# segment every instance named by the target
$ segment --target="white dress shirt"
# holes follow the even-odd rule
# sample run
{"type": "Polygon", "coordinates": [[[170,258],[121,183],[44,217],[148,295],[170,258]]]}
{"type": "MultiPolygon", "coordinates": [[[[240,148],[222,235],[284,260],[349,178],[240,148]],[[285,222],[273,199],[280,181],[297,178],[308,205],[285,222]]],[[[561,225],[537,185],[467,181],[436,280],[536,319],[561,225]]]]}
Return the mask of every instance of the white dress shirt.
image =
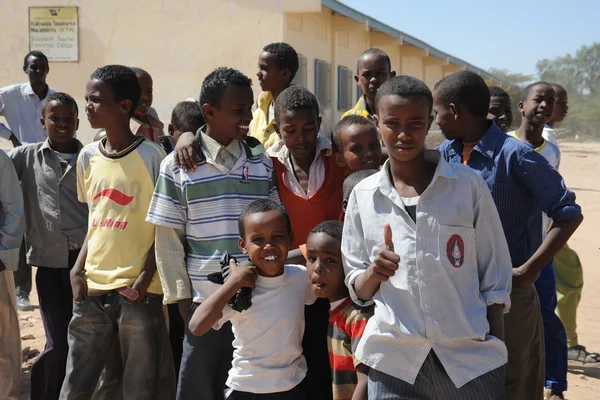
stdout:
{"type": "Polygon", "coordinates": [[[411,219],[389,176],[389,160],[380,172],[360,182],[350,196],[345,217],[342,244],[346,281],[352,299],[359,305],[367,304],[358,299],[354,287],[355,280],[374,260],[384,240],[383,225],[388,222],[391,226],[395,251],[400,257],[399,268],[390,280],[381,284],[373,299],[376,305],[374,315],[368,322],[355,356],[367,366],[413,384],[429,352],[433,350],[457,388],[472,380],[507,363],[507,350],[503,342],[489,334],[487,306],[503,303],[506,313],[509,309],[512,277],[512,265],[505,237],[495,204],[484,180],[468,167],[458,164],[449,164],[434,150],[429,150],[425,156],[438,164],[432,181],[417,201],[416,222],[411,219]]]}
{"type": "MultiPolygon", "coordinates": [[[[43,142],[47,137],[47,133],[43,128],[40,121],[42,114],[42,100],[34,92],[29,82],[25,83],[17,84],[0,88],[0,116],[2,116],[8,121],[9,128],[0,122],[0,136],[8,141],[13,133],[22,144],[35,143],[43,142]]],[[[49,86],[47,96],[56,91],[49,86]]]]}

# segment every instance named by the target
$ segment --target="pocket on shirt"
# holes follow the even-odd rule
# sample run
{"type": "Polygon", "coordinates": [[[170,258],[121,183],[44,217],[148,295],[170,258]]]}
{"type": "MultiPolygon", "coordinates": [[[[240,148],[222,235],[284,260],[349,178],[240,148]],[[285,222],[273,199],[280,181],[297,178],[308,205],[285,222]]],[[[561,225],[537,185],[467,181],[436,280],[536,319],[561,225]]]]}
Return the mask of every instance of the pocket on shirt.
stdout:
{"type": "Polygon", "coordinates": [[[439,225],[439,253],[442,265],[450,269],[459,270],[473,267],[474,261],[474,256],[473,247],[475,244],[475,234],[473,228],[455,226],[439,225]]]}

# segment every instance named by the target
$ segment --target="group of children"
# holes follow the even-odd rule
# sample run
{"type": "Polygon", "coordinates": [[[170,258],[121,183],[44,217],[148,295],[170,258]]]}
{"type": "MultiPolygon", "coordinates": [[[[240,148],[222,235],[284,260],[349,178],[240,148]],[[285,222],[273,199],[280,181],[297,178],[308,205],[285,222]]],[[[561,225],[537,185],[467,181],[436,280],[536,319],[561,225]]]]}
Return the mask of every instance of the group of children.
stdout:
{"type": "Polygon", "coordinates": [[[297,53],[286,43],[266,45],[259,56],[259,80],[262,90],[255,112],[251,79],[233,68],[217,68],[203,80],[198,102],[181,102],[174,108],[168,130],[152,113],[152,77],[141,69],[110,65],[96,69],[86,84],[86,117],[93,128],[102,130],[95,142],[84,147],[74,137],[79,122],[76,101],[62,92],[44,99],[42,124],[49,135],[44,143],[16,148],[11,154],[25,197],[30,263],[38,266],[38,291],[47,339],[46,349],[32,369],[32,399],[258,399],[541,399],[546,385],[556,400],[566,388],[547,361],[544,379],[544,358],[549,346],[566,349],[566,339],[560,342],[559,320],[547,323],[557,280],[548,279],[535,291],[536,278],[552,270],[552,259],[582,221],[581,210],[556,169],[543,158],[541,133],[552,114],[554,89],[543,82],[527,88],[518,107],[524,122],[512,136],[505,134],[512,122],[510,101],[475,74],[464,70],[439,81],[432,92],[424,83],[410,76],[395,76],[388,56],[379,49],[368,49],[358,59],[356,80],[364,93],[357,105],[338,122],[330,135],[322,134],[319,104],[311,92],[291,83],[298,69],[297,53]],[[434,119],[447,139],[437,150],[426,150],[425,140],[434,119]],[[544,344],[544,328],[558,339],[544,344]]]}

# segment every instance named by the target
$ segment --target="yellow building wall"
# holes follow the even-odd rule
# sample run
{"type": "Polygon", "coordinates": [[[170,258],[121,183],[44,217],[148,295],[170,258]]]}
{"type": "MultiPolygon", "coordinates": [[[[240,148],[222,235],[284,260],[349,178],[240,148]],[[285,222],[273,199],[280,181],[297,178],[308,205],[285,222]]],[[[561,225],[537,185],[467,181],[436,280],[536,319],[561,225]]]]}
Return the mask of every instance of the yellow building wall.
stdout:
{"type": "MultiPolygon", "coordinates": [[[[338,110],[338,106],[337,102],[338,98],[338,71],[337,67],[342,66],[348,68],[353,71],[354,76],[356,73],[356,67],[358,58],[363,51],[367,49],[367,34],[363,25],[357,23],[357,30],[353,31],[342,31],[336,33],[335,60],[335,71],[333,84],[335,96],[335,106],[333,116],[333,122],[337,122],[346,110],[338,110]]],[[[356,101],[360,89],[353,78],[352,99],[353,106],[356,101]]]]}
{"type": "MultiPolygon", "coordinates": [[[[309,10],[321,5],[314,0],[281,2],[274,0],[223,0],[177,1],[147,0],[142,1],[104,0],[100,1],[82,0],[60,0],[59,6],[79,6],[79,62],[51,63],[47,82],[55,89],[69,93],[79,102],[81,123],[78,137],[85,143],[90,141],[94,133],[85,119],[84,106],[85,84],[95,68],[108,64],[121,64],[145,68],[154,78],[154,106],[164,122],[169,122],[171,112],[176,103],[190,97],[198,98],[203,78],[217,66],[227,66],[239,69],[253,79],[255,96],[259,93],[256,76],[258,55],[265,44],[282,40],[283,12],[286,6],[309,10]]],[[[28,6],[56,6],[52,0],[3,0],[0,21],[3,32],[8,32],[0,42],[0,86],[27,81],[22,69],[23,58],[29,50],[28,21],[28,6]]],[[[330,52],[317,50],[317,55],[324,58],[330,52]]],[[[317,27],[309,24],[311,31],[317,27]]]]}
{"type": "Polygon", "coordinates": [[[424,81],[431,90],[437,82],[443,78],[443,71],[441,65],[425,65],[424,70],[424,81]]]}
{"type": "MultiPolygon", "coordinates": [[[[417,56],[402,56],[401,61],[402,61],[402,65],[401,72],[403,75],[407,75],[415,77],[421,80],[425,79],[424,78],[424,68],[423,57],[417,56]]],[[[402,55],[402,50],[400,50],[401,54],[402,55]]]]}

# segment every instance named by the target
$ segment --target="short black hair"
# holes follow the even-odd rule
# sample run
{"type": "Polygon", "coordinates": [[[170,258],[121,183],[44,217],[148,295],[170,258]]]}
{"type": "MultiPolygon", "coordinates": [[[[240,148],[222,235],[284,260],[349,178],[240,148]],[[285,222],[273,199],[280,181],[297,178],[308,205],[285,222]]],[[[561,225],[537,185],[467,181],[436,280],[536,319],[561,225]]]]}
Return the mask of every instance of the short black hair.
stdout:
{"type": "Polygon", "coordinates": [[[361,59],[366,55],[370,55],[372,54],[382,56],[386,61],[388,65],[388,70],[390,73],[392,68],[391,65],[391,61],[389,55],[384,51],[380,49],[376,48],[370,48],[366,50],[359,56],[357,63],[357,72],[359,72],[359,64],[361,59]]]}
{"type": "Polygon", "coordinates": [[[550,87],[554,90],[554,88],[552,84],[545,81],[537,81],[527,86],[523,89],[521,93],[521,97],[520,101],[525,101],[534,87],[540,85],[546,85],[550,87]]]}
{"type": "Polygon", "coordinates": [[[62,92],[56,92],[48,95],[46,97],[43,101],[42,106],[42,115],[46,116],[45,115],[45,110],[48,104],[53,101],[56,101],[66,106],[70,106],[74,108],[77,115],[79,111],[77,103],[70,95],[62,92]]]}
{"type": "Polygon", "coordinates": [[[562,85],[555,83],[551,83],[551,84],[554,89],[556,93],[557,89],[560,90],[565,91],[563,92],[567,93],[567,91],[562,85]]]}
{"type": "Polygon", "coordinates": [[[344,180],[343,185],[343,199],[348,200],[352,191],[359,182],[368,177],[375,174],[380,171],[374,169],[368,169],[357,171],[351,174],[344,180]]]}
{"type": "Polygon", "coordinates": [[[497,97],[506,98],[510,99],[510,96],[505,90],[498,86],[489,86],[490,96],[491,97],[497,97]]]}
{"type": "Polygon", "coordinates": [[[90,79],[100,81],[106,83],[111,89],[113,93],[113,97],[116,102],[119,102],[126,99],[131,101],[130,118],[134,115],[135,111],[140,99],[141,93],[141,88],[139,84],[138,79],[135,73],[131,68],[121,65],[106,65],[95,70],[90,77],[90,79]]]}
{"type": "Polygon", "coordinates": [[[226,90],[231,87],[252,87],[252,80],[241,72],[232,68],[220,67],[217,68],[207,75],[202,84],[199,100],[200,105],[209,104],[218,107],[220,103],[220,98],[226,90]]]}
{"type": "Polygon", "coordinates": [[[271,211],[276,211],[282,214],[286,222],[287,232],[291,240],[293,240],[293,233],[289,216],[285,208],[273,200],[267,198],[259,199],[250,202],[245,209],[240,215],[238,219],[239,236],[244,239],[245,233],[244,220],[250,215],[258,213],[263,213],[271,211]]]}
{"type": "Polygon", "coordinates": [[[43,53],[39,51],[33,51],[28,52],[24,58],[23,65],[25,69],[28,65],[28,60],[31,56],[45,60],[46,64],[50,64],[49,63],[47,56],[43,53]]]}
{"type": "Polygon", "coordinates": [[[321,222],[317,225],[310,231],[309,236],[319,233],[324,233],[328,235],[341,242],[342,238],[343,228],[343,224],[341,221],[330,220],[321,222]]]}
{"type": "Polygon", "coordinates": [[[195,132],[206,123],[199,103],[188,101],[184,101],[178,103],[173,109],[171,117],[171,123],[176,130],[183,132],[195,132]]]}
{"type": "Polygon", "coordinates": [[[430,114],[433,106],[433,99],[431,91],[424,82],[411,76],[403,75],[399,75],[388,80],[379,87],[376,94],[375,104],[378,104],[382,97],[388,95],[390,96],[395,95],[402,97],[413,97],[421,96],[426,98],[429,107],[430,114]]]}
{"type": "Polygon", "coordinates": [[[374,123],[370,120],[360,115],[350,114],[337,122],[332,131],[331,139],[335,152],[342,152],[341,135],[341,131],[348,127],[352,125],[371,125],[376,133],[377,129],[374,123]]]}
{"type": "Polygon", "coordinates": [[[280,93],[280,94],[275,101],[274,108],[275,119],[278,124],[279,122],[280,115],[288,111],[303,110],[314,110],[318,118],[320,113],[317,99],[309,90],[297,85],[292,85],[280,93]]]}
{"type": "Polygon", "coordinates": [[[264,46],[263,51],[275,55],[276,59],[276,65],[279,70],[288,69],[290,70],[290,82],[293,80],[299,68],[299,62],[298,55],[294,48],[287,43],[281,42],[273,43],[264,46]]]}
{"type": "Polygon", "coordinates": [[[150,77],[152,80],[152,76],[145,70],[141,68],[137,67],[130,67],[130,68],[136,75],[137,76],[145,76],[143,75],[150,77]]]}
{"type": "Polygon", "coordinates": [[[434,91],[440,102],[447,106],[452,103],[463,106],[475,117],[486,118],[488,113],[490,100],[490,91],[484,80],[475,72],[464,70],[452,74],[442,79],[435,84],[434,91]]]}

